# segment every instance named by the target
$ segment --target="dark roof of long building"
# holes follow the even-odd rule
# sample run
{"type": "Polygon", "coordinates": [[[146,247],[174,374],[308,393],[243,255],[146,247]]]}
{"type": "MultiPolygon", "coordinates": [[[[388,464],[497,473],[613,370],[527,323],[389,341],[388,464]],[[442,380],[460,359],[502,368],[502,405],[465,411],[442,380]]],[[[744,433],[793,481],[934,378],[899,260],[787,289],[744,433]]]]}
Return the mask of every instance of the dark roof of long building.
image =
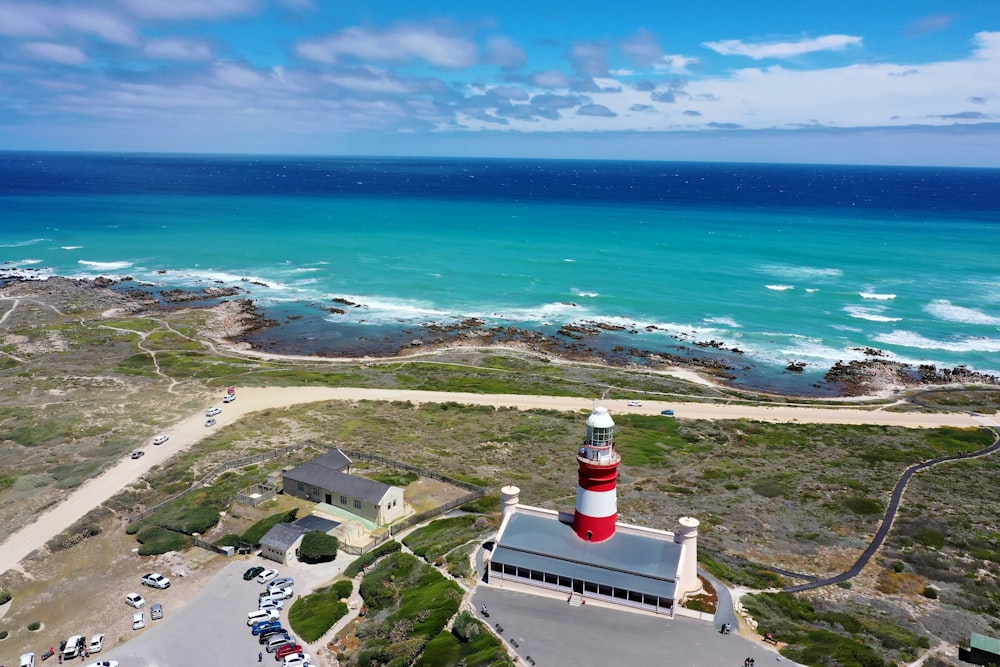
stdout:
{"type": "Polygon", "coordinates": [[[652,594],[671,599],[675,598],[681,546],[665,536],[618,530],[610,539],[600,542],[588,542],[578,537],[570,525],[560,521],[557,515],[516,512],[508,519],[492,555],[492,562],[520,567],[613,587],[652,594]]]}
{"type": "Polygon", "coordinates": [[[286,550],[291,547],[300,536],[312,531],[308,528],[286,523],[280,523],[272,527],[261,539],[260,544],[266,546],[282,550],[286,550]]]}
{"type": "Polygon", "coordinates": [[[284,480],[304,483],[341,495],[372,503],[379,503],[392,487],[386,484],[372,480],[344,473],[330,467],[323,462],[326,455],[300,465],[283,473],[284,480]]]}

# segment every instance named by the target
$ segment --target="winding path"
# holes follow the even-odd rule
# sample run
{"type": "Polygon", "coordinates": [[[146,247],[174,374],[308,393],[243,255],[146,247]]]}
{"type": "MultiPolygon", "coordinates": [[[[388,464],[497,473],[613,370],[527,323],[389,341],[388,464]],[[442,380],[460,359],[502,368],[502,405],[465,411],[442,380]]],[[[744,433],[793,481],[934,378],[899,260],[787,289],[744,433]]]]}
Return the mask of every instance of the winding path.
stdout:
{"type": "MultiPolygon", "coordinates": [[[[1000,450],[1000,431],[993,427],[989,427],[994,433],[994,441],[992,445],[979,451],[934,459],[917,464],[907,469],[896,483],[882,522],[871,542],[855,563],[846,571],[832,577],[817,580],[781,589],[785,592],[797,592],[821,587],[846,581],[858,575],[881,546],[890,531],[908,482],[915,473],[944,463],[977,458],[990,455],[1000,450]]],[[[796,575],[790,573],[797,577],[809,578],[808,575],[796,575]]]]}

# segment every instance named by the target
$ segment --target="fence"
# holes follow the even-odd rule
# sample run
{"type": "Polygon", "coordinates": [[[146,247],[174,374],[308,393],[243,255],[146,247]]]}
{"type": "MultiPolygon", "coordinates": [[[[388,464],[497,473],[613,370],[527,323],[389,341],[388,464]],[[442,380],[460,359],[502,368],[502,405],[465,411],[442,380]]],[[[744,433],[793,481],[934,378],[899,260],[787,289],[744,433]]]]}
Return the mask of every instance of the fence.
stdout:
{"type": "Polygon", "coordinates": [[[233,460],[219,466],[202,478],[192,484],[190,488],[131,517],[133,521],[145,519],[154,514],[167,505],[213,481],[218,477],[229,470],[260,462],[288,454],[303,448],[308,443],[302,442],[281,449],[257,454],[233,460]]]}
{"type": "Polygon", "coordinates": [[[260,484],[255,484],[238,493],[236,497],[236,502],[255,507],[273,498],[277,495],[277,491],[276,487],[260,484]]]}

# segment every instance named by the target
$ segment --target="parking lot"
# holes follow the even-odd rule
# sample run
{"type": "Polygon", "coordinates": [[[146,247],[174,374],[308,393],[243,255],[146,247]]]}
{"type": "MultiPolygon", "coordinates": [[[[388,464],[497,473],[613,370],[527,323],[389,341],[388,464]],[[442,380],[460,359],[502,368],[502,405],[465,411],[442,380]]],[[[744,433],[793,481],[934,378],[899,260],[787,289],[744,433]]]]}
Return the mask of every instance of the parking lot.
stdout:
{"type": "MultiPolygon", "coordinates": [[[[251,566],[260,565],[278,570],[280,576],[294,577],[296,597],[332,580],[350,560],[342,555],[332,563],[317,565],[294,564],[282,566],[258,558],[235,560],[219,572],[196,597],[189,602],[180,613],[173,613],[167,606],[164,620],[149,621],[148,605],[142,609],[146,614],[146,628],[125,644],[95,657],[104,660],[116,660],[129,667],[177,667],[189,665],[220,665],[236,667],[257,664],[258,654],[262,649],[246,624],[248,612],[257,608],[258,595],[265,587],[255,581],[243,581],[243,573],[251,566]]],[[[265,652],[266,664],[278,664],[265,652]]],[[[287,627],[287,614],[282,612],[282,624],[287,627]]],[[[173,586],[183,586],[185,582],[176,580],[173,586]]],[[[286,602],[286,611],[294,599],[286,602]]]]}

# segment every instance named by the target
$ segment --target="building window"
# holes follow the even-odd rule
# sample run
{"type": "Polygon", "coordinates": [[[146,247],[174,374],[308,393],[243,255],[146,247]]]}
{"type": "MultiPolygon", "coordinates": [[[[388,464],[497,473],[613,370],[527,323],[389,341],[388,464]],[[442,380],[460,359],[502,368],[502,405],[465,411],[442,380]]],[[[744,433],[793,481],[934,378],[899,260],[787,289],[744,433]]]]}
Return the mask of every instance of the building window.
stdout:
{"type": "Polygon", "coordinates": [[[359,500],[355,500],[354,502],[354,506],[356,509],[360,509],[361,507],[361,501],[359,500]]]}
{"type": "Polygon", "coordinates": [[[302,490],[303,492],[305,488],[304,483],[300,482],[298,482],[297,485],[297,490],[301,492],[302,490]]]}
{"type": "Polygon", "coordinates": [[[340,498],[340,504],[345,505],[347,504],[347,500],[346,496],[341,495],[340,498]]]}

